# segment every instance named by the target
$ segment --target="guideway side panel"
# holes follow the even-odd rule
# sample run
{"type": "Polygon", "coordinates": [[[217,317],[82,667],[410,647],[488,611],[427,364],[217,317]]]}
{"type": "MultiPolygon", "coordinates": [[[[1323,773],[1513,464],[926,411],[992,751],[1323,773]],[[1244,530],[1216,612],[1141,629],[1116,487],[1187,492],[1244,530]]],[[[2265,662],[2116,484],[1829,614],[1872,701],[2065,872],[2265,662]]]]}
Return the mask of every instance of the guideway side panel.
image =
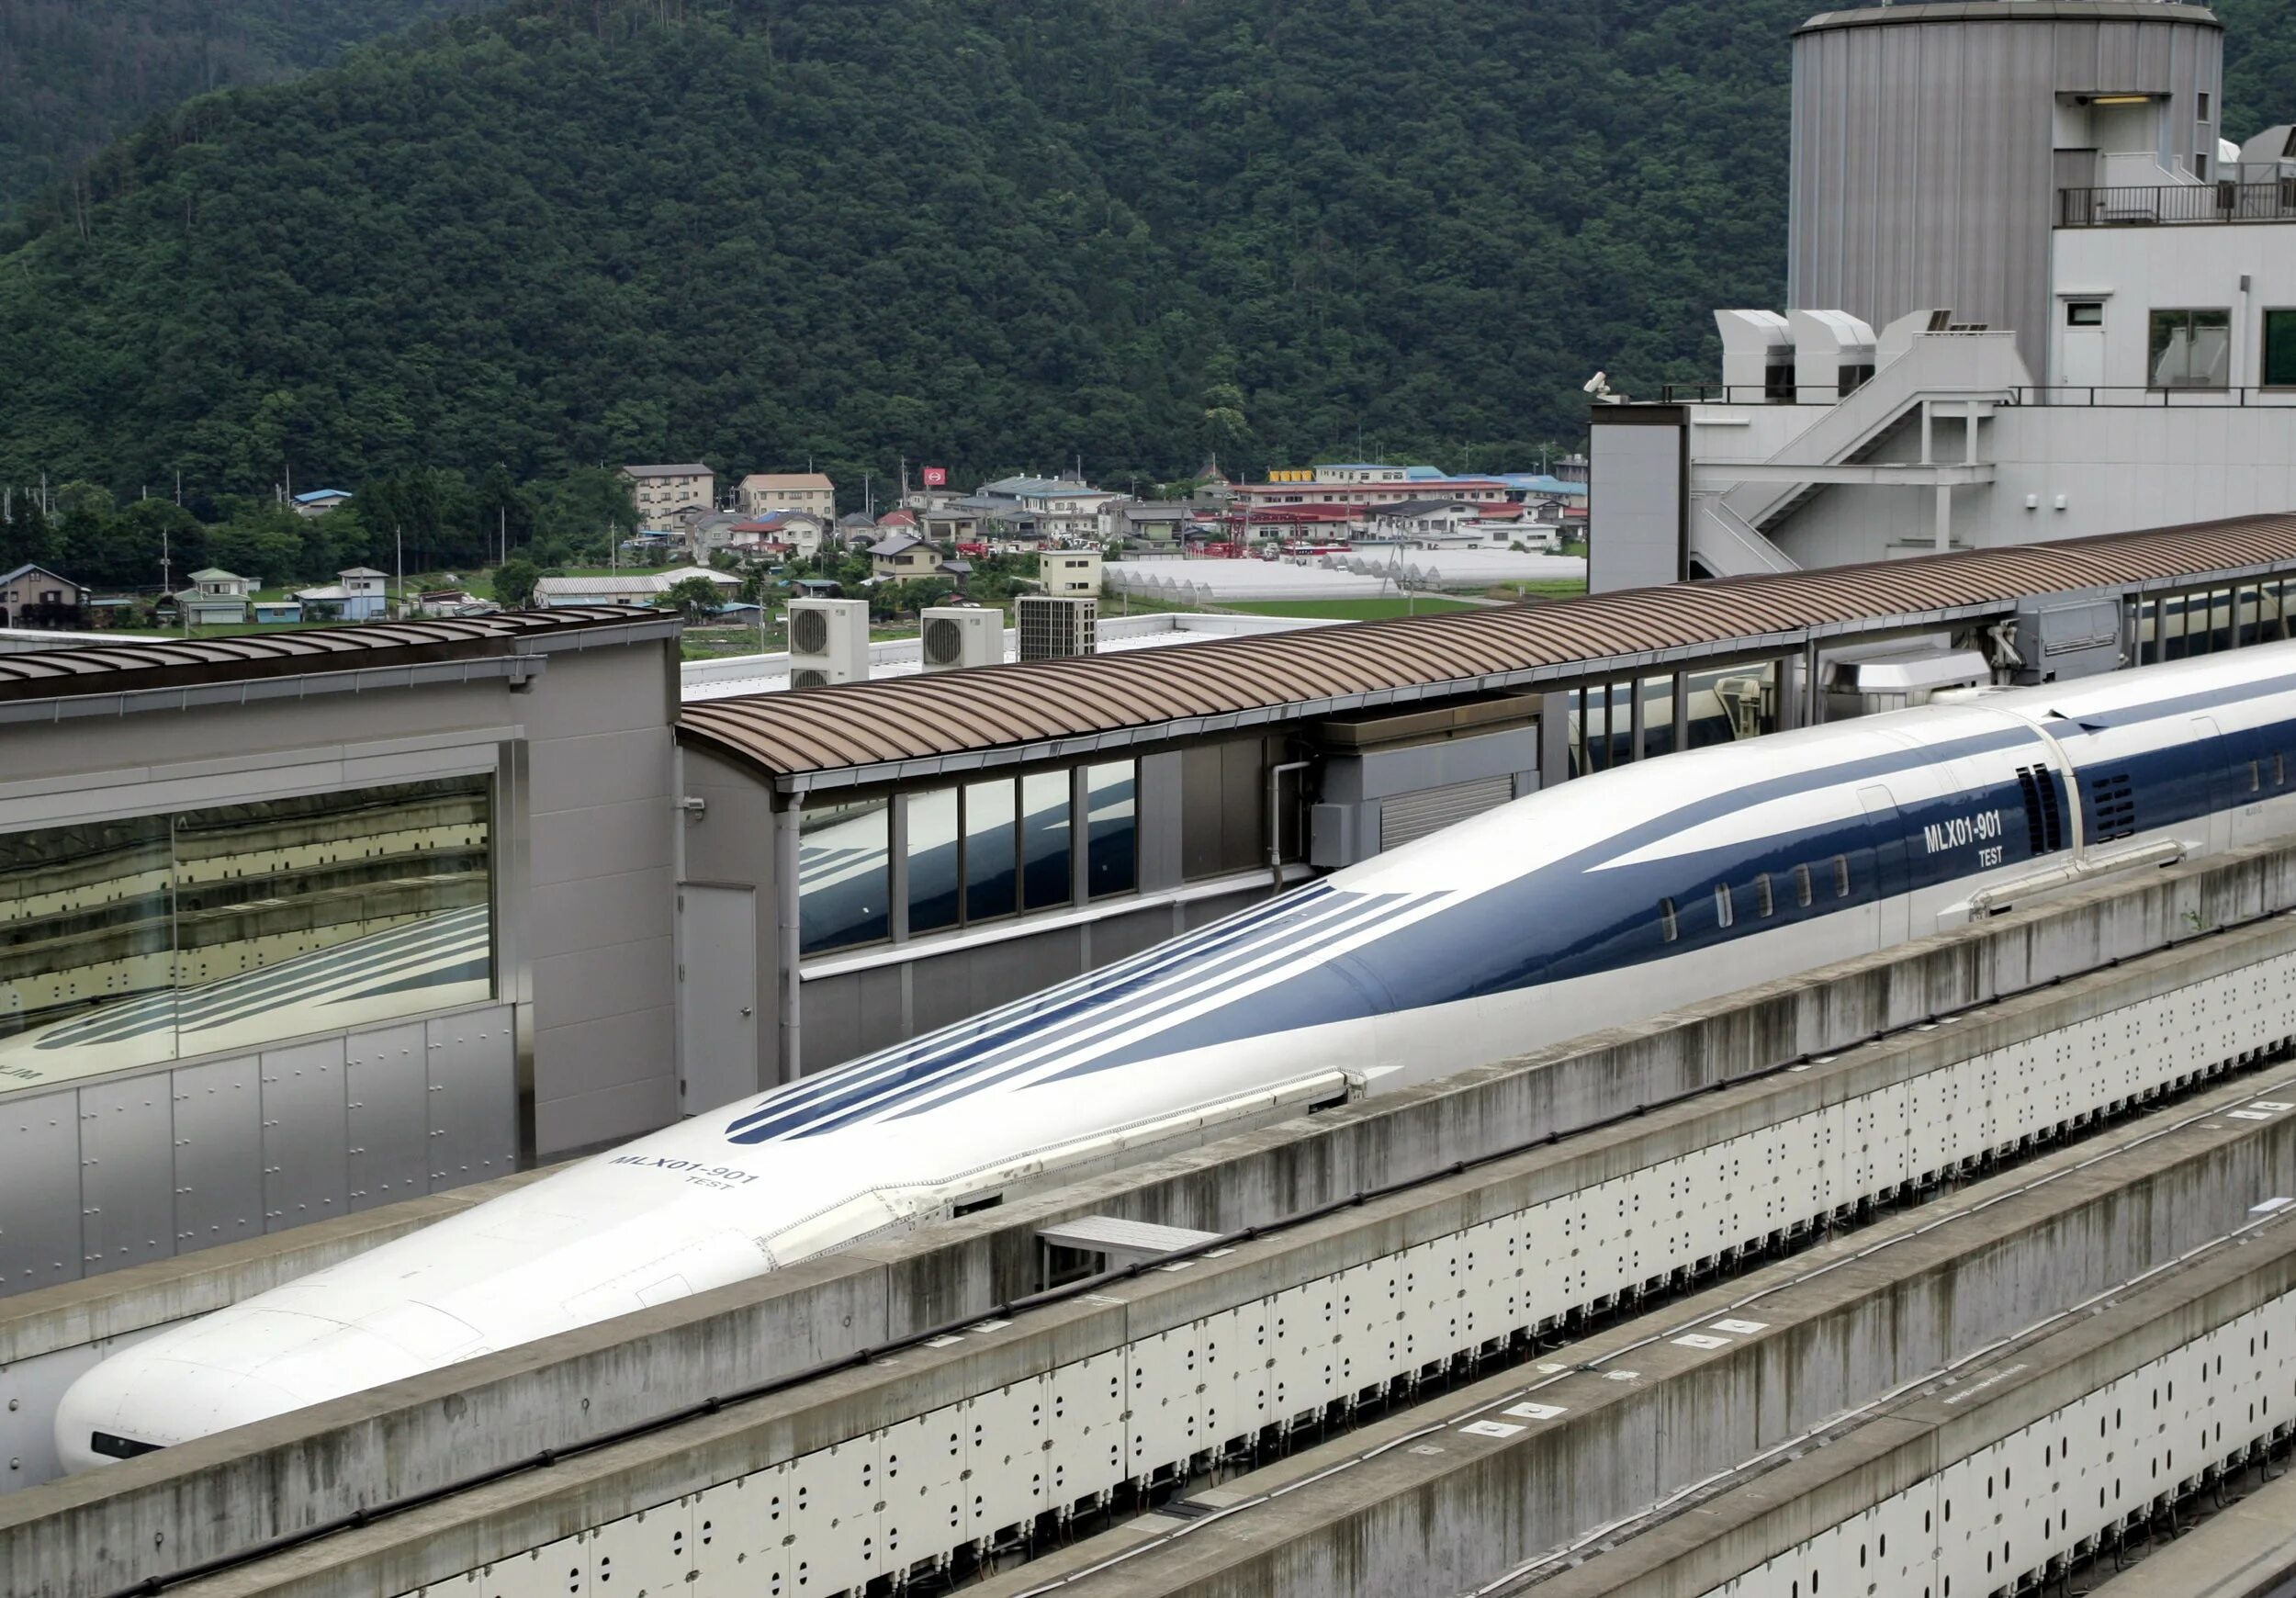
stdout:
{"type": "MultiPolygon", "coordinates": [[[[977,1547],[1011,1536],[1039,1512],[1064,1515],[1125,1485],[1152,1483],[1199,1469],[1259,1428],[1315,1420],[1365,1393],[1402,1391],[1493,1341],[1615,1301],[1704,1258],[1763,1244],[1829,1219],[1833,1210],[2015,1145],[2034,1125],[2027,1100],[2079,1106],[2083,1115],[2150,1092],[2221,1060],[2279,1046],[2296,1035],[2296,946],[2279,922],[2230,935],[2188,958],[2227,962],[2208,977],[1954,1059],[1919,1076],[1916,1102],[1941,1090],[1958,1106],[1950,1124],[1901,1139],[1910,1083],[1880,1071],[1887,1051],[1940,1047],[1925,1030],[1809,1069],[1835,1074],[1851,1092],[1741,1131],[1769,1095],[1801,1103],[1819,1084],[1792,1072],[1731,1091],[1731,1105],[1673,1106],[1616,1137],[1690,1140],[1662,1159],[1488,1220],[1479,1221],[1255,1300],[1144,1331],[1127,1345],[967,1400],[971,1485],[977,1501],[962,1542],[977,1547]],[[2233,962],[2251,944],[2267,957],[2233,962]]],[[[793,1591],[831,1593],[949,1552],[915,1540],[924,1535],[921,1512],[913,1521],[882,1507],[894,1432],[880,1432],[804,1455],[772,1469],[793,1508],[786,1562],[793,1591]]],[[[2060,1293],[2076,1289],[2124,1255],[2142,1263],[2185,1245],[2202,1218],[2171,1205],[2140,1236],[2124,1231],[2103,1251],[2054,1258],[2019,1292],[2060,1293]]],[[[1189,1284],[1255,1258],[1281,1237],[1242,1246],[1245,1261],[1202,1258],[1092,1299],[1133,1308],[1156,1283],[1189,1284]]],[[[1582,1160],[1592,1169],[1624,1153],[1592,1141],[1576,1153],[1515,1156],[1474,1180],[1499,1180],[1514,1161],[1582,1160]]],[[[1380,1200],[1350,1223],[1379,1227],[1434,1198],[1380,1200]]],[[[2086,979],[2100,996],[2122,991],[2128,971],[2086,979]]],[[[737,1539],[758,1542],[756,1487],[737,1539]]],[[[1938,1024],[1948,1037],[1994,1025],[1981,1018],[1938,1024]]],[[[2073,1004],[2080,987],[2037,996],[2033,1004],[2073,1004]]],[[[1967,1339],[1972,1325],[1937,1329],[1967,1339]]]]}

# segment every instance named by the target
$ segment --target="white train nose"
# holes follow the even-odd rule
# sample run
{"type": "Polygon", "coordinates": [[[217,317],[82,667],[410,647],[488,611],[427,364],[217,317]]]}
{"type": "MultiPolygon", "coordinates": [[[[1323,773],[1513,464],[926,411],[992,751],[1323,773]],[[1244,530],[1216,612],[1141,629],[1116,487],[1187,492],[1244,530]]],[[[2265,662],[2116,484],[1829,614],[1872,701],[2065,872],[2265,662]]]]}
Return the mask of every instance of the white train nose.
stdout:
{"type": "Polygon", "coordinates": [[[54,1422],[59,1457],[68,1472],[77,1472],[274,1415],[298,1404],[294,1395],[253,1376],[132,1348],[108,1358],[73,1382],[60,1401],[54,1422]]]}

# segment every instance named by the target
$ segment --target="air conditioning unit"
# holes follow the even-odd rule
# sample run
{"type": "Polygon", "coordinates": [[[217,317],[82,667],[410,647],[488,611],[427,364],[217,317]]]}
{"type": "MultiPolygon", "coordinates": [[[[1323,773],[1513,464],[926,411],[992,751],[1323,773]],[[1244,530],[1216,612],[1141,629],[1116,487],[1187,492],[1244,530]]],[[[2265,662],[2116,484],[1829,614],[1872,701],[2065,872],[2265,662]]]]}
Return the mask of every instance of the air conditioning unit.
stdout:
{"type": "Polygon", "coordinates": [[[1096,598],[1044,595],[1023,595],[1018,599],[1018,625],[1020,660],[1029,661],[1090,656],[1096,652],[1097,602],[1096,598]]]}
{"type": "Polygon", "coordinates": [[[1002,611],[985,607],[946,606],[924,608],[921,617],[922,670],[930,673],[1002,663],[1004,657],[1004,630],[1002,611]]]}
{"type": "Polygon", "coordinates": [[[870,674],[869,610],[866,601],[834,599],[794,599],[788,605],[791,687],[800,689],[868,681],[870,674]]]}

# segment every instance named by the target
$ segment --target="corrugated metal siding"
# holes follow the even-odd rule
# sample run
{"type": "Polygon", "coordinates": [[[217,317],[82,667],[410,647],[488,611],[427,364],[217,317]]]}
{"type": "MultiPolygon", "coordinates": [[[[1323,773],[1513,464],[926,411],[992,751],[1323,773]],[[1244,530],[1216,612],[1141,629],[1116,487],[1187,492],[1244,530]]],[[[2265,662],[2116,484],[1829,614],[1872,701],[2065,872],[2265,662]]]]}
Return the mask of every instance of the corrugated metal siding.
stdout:
{"type": "Polygon", "coordinates": [[[2114,0],[2003,0],[2000,4],[1914,5],[1817,16],[1794,39],[1788,304],[1803,309],[1842,308],[1879,326],[1908,310],[1950,306],[1960,319],[2016,331],[2023,359],[2042,381],[2049,326],[2049,262],[2058,175],[2053,143],[2053,102],[2057,92],[2140,91],[2167,95],[2168,155],[2192,156],[2198,91],[2221,97],[2222,29],[2201,6],[2114,0]]]}
{"type": "Polygon", "coordinates": [[[1380,805],[1380,850],[1392,850],[1508,802],[1513,798],[1513,777],[1494,776],[1388,798],[1380,805]]]}
{"type": "Polygon", "coordinates": [[[1197,644],[1185,650],[1132,652],[702,702],[684,707],[680,737],[773,775],[795,776],[1010,749],[1009,758],[1060,758],[1099,736],[1138,727],[1209,735],[1333,706],[1492,689],[1643,661],[1663,651],[1743,646],[1832,626],[1920,625],[1942,613],[2007,608],[2021,595],[2148,581],[2178,582],[2296,560],[2296,515],[2275,515],[1998,550],[1963,551],[1891,562],[1613,592],[1540,605],[1514,605],[1197,644]]]}

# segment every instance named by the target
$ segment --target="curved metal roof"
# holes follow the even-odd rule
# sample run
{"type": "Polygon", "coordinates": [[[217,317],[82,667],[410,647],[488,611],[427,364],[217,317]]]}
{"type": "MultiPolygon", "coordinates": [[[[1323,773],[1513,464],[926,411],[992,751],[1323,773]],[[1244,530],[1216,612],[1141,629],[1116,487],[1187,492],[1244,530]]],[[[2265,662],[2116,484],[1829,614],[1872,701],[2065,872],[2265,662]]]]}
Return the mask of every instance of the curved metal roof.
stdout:
{"type": "Polygon", "coordinates": [[[1817,570],[1693,583],[1197,644],[1184,650],[1131,652],[697,702],[681,712],[680,739],[784,780],[845,771],[845,781],[896,776],[900,766],[985,753],[1013,760],[1076,752],[1122,731],[1177,723],[1176,736],[1358,704],[1495,689],[1617,661],[1633,664],[1740,644],[1750,651],[1821,636],[2000,611],[2028,593],[2191,583],[2220,574],[2296,563],[2296,513],[1817,570]]]}
{"type": "Polygon", "coordinates": [[[514,652],[521,639],[581,629],[661,620],[662,613],[620,605],[503,613],[483,617],[384,623],[252,634],[208,639],[130,639],[64,648],[0,655],[0,702],[113,692],[321,671],[366,669],[514,652]]]}

